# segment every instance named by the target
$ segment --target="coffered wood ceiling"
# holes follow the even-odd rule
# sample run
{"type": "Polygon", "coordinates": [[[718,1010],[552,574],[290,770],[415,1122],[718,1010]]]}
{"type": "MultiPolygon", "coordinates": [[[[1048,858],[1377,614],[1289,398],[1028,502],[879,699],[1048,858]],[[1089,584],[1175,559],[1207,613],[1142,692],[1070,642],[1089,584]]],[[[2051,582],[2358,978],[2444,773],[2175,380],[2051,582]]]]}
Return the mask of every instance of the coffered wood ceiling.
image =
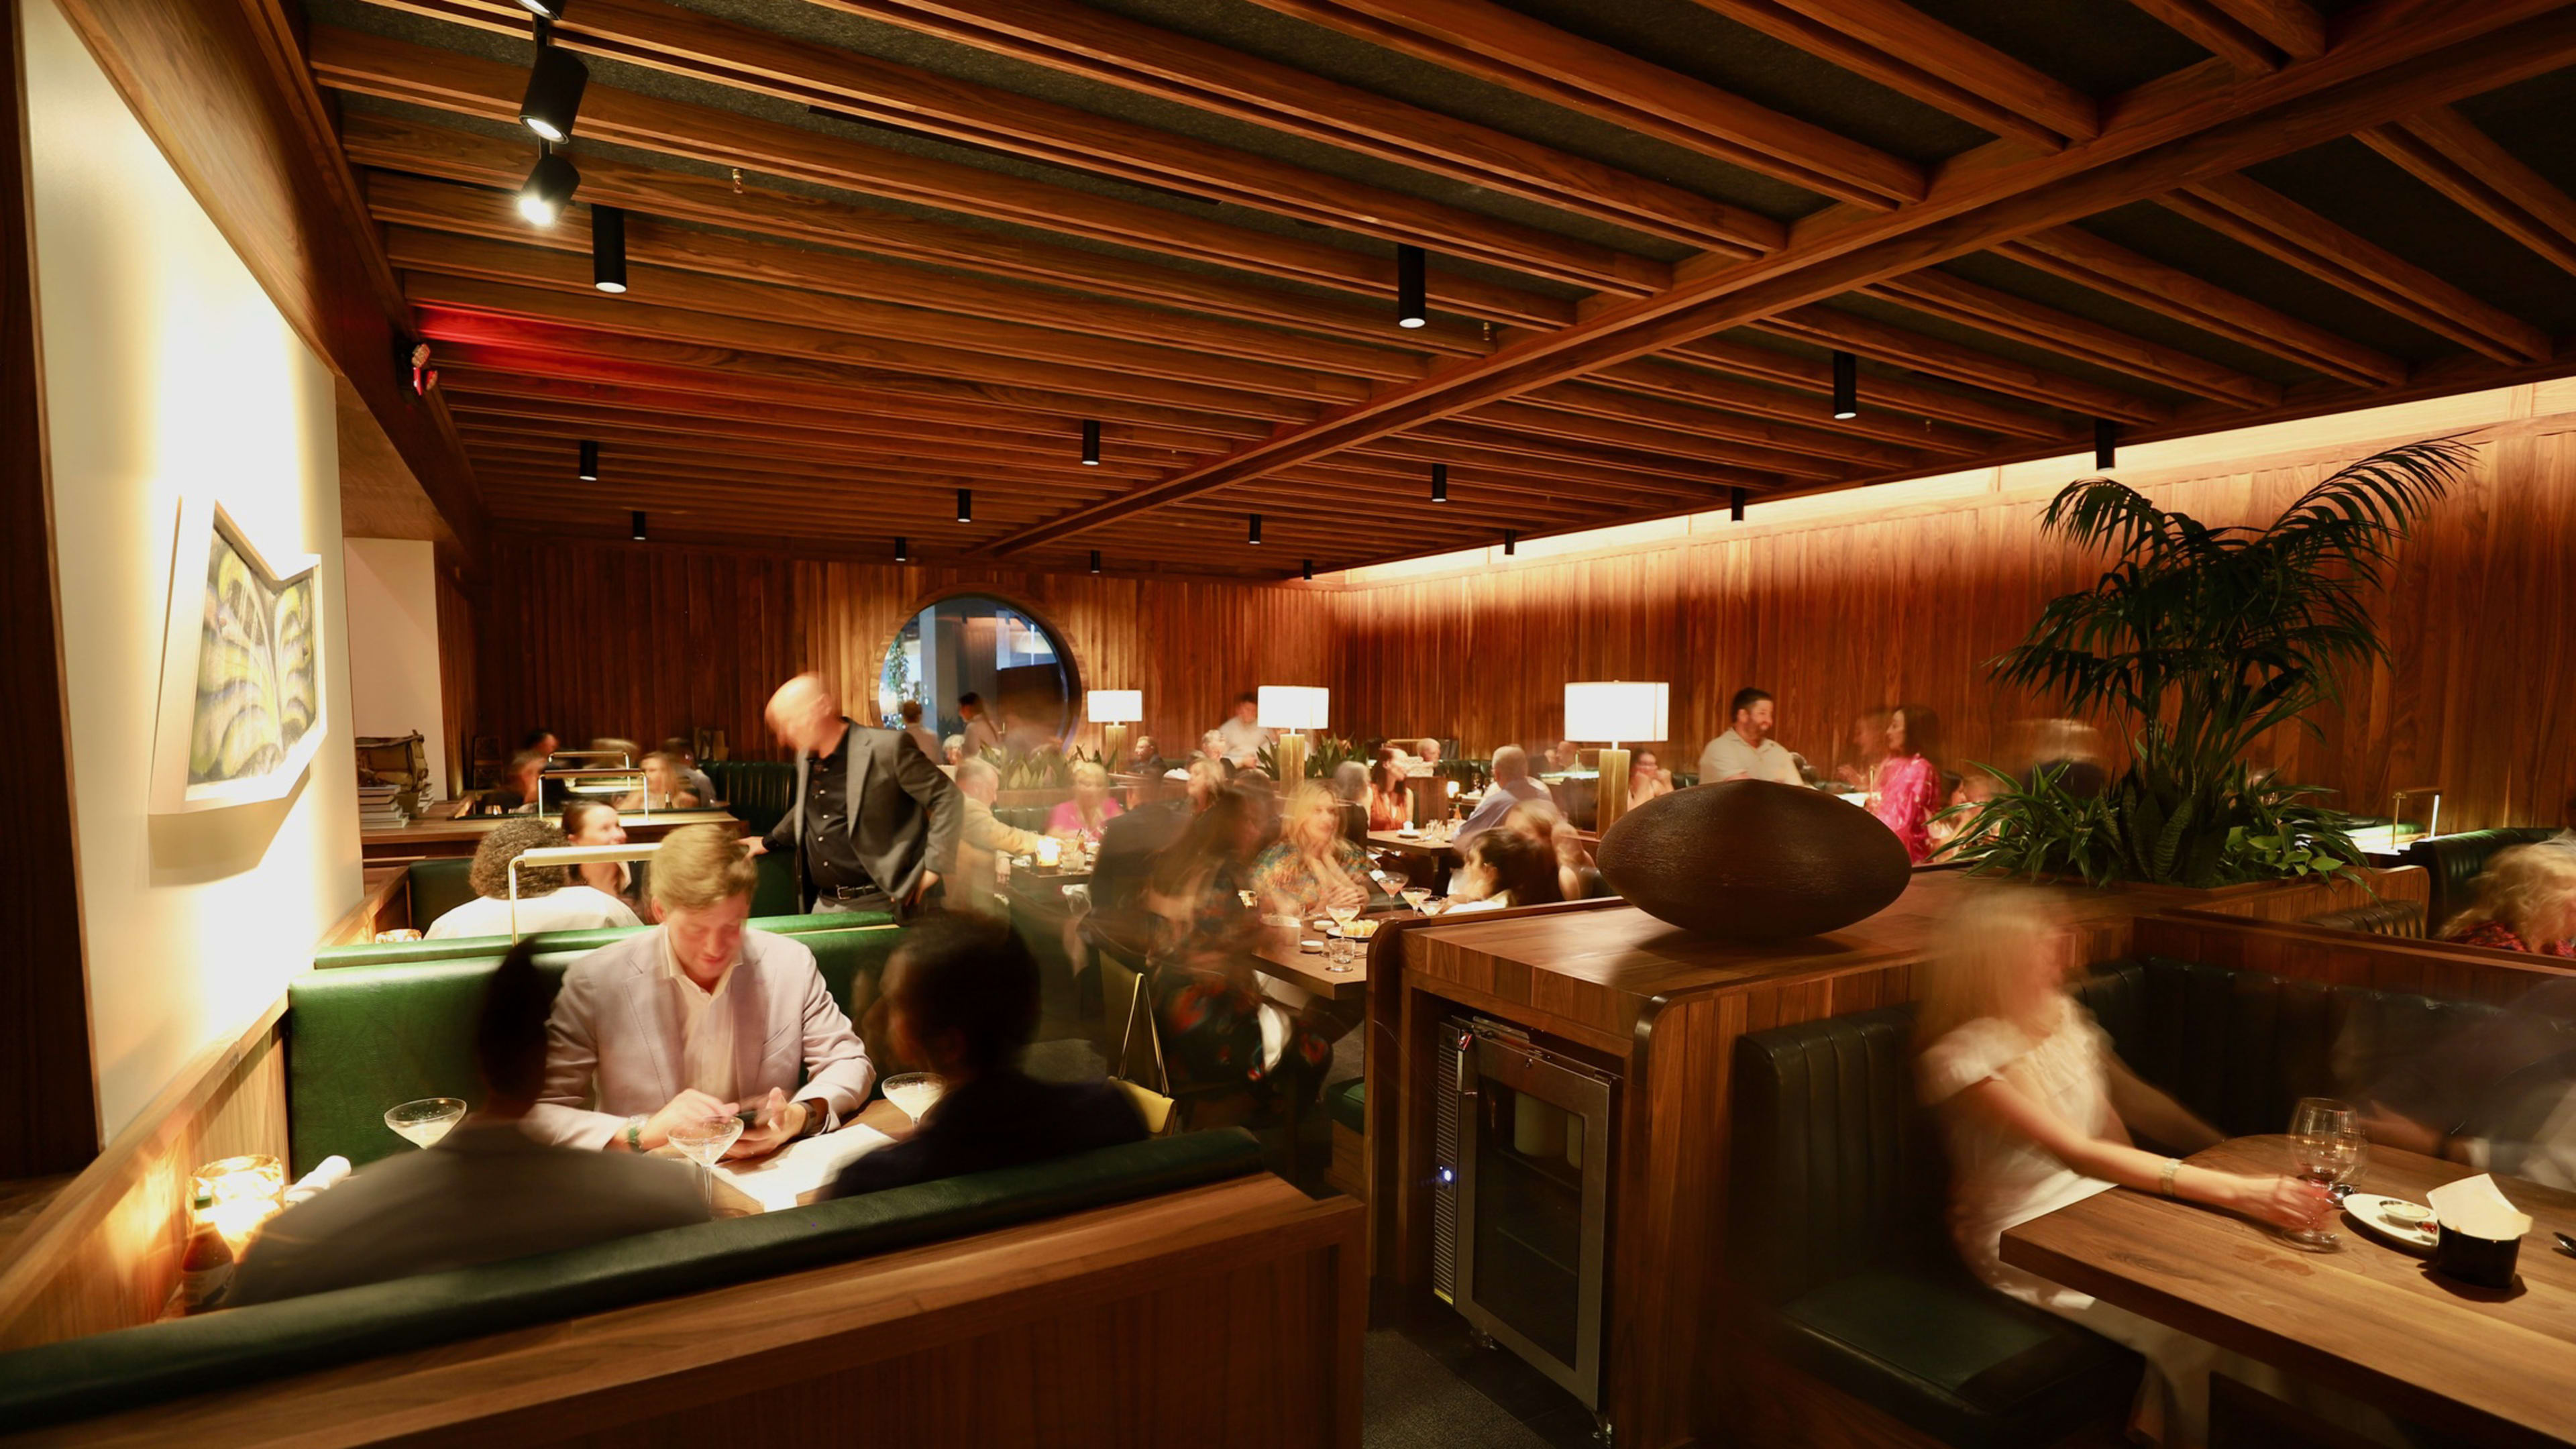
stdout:
{"type": "Polygon", "coordinates": [[[2131,0],[1621,0],[573,0],[553,39],[592,69],[569,155],[583,180],[556,227],[530,225],[512,202],[537,150],[516,117],[535,45],[516,0],[310,0],[303,37],[476,473],[496,521],[607,536],[644,509],[657,536],[752,540],[1026,566],[1275,576],[1685,511],[2090,447],[2096,418],[2145,440],[2560,373],[2576,326],[2576,8],[2566,0],[2131,0]],[[592,290],[589,205],[624,207],[631,291],[592,290]],[[1396,245],[1429,252],[1430,326],[1395,326],[1396,245]],[[1859,415],[1829,416],[1833,350],[1859,357],[1859,415]],[[1102,423],[1101,465],[1078,462],[1082,421],[1102,423]],[[575,477],[579,441],[601,443],[601,478],[575,477]],[[1427,501],[1431,467],[1446,465],[1450,503],[1427,501]]]}

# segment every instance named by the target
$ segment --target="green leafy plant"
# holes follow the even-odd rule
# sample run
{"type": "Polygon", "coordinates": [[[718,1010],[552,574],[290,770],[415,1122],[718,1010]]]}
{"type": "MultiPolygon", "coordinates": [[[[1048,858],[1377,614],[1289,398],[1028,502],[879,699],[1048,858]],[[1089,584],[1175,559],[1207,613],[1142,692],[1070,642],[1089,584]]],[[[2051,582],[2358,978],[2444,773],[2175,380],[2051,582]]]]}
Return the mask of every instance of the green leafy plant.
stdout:
{"type": "MultiPolygon", "coordinates": [[[[1304,777],[1329,779],[1342,763],[1353,760],[1365,760],[1350,740],[1339,738],[1325,738],[1316,741],[1307,753],[1304,777]]],[[[1257,765],[1274,780],[1278,779],[1275,745],[1263,745],[1257,752],[1257,765]]]]}
{"type": "Polygon", "coordinates": [[[2113,556],[2094,586],[2052,599],[2024,642],[1988,664],[1997,680],[2043,693],[2071,713],[2109,719],[2128,743],[2129,764],[2097,801],[2083,802],[2045,771],[2026,783],[1991,768],[2003,787],[1990,799],[1958,809],[1966,818],[1949,854],[1978,868],[2210,887],[2257,879],[2328,873],[2359,861],[2346,817],[2315,804],[2319,789],[2258,778],[2243,759],[2258,737],[2287,723],[2315,730],[2309,711],[2339,699],[2341,673],[2385,653],[2368,606],[2397,544],[2474,456],[2455,440],[2425,440],[2361,459],[2308,490],[2270,527],[2211,527],[2107,478],[2080,480],[2060,492],[2043,514],[2043,531],[2113,556]]]}

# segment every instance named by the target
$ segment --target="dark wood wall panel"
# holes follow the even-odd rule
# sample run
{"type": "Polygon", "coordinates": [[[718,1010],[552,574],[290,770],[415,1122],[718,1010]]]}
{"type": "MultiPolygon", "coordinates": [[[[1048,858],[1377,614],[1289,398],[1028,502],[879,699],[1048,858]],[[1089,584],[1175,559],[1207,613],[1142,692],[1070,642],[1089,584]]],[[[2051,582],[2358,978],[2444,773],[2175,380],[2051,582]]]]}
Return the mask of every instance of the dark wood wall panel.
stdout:
{"type": "MultiPolygon", "coordinates": [[[[1673,683],[1671,764],[1686,768],[1723,720],[1728,695],[1755,683],[1779,696],[1780,738],[1821,766],[1851,760],[1850,722],[1868,707],[1914,701],[1940,713],[1948,763],[2001,759],[2014,721],[2044,713],[2031,699],[1990,685],[1981,665],[2020,638],[2047,598],[2083,584],[2098,566],[2037,533],[2041,496],[2014,493],[1911,507],[1886,517],[1728,525],[1615,553],[1365,586],[1334,594],[1337,723],[1356,733],[1456,734],[1471,753],[1551,739],[1562,724],[1562,684],[1569,679],[1664,679],[1673,683]]],[[[2380,814],[2393,787],[2443,786],[2445,823],[2462,827],[2555,820],[2576,774],[2576,415],[2560,413],[2477,433],[2479,464],[2407,546],[2381,606],[2390,659],[2349,679],[2346,707],[2308,731],[2281,730],[2262,747],[2289,777],[2335,787],[2350,808],[2380,814]]],[[[2136,480],[2163,501],[2210,522],[2266,521],[2351,454],[2349,448],[2253,469],[2136,480]]]]}

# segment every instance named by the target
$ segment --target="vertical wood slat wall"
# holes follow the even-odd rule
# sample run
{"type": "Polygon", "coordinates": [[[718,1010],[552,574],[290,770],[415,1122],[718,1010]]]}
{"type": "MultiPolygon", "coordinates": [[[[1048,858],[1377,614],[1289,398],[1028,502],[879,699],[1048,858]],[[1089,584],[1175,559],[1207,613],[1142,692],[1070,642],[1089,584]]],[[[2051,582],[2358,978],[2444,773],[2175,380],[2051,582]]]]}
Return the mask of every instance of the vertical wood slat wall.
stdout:
{"type": "MultiPolygon", "coordinates": [[[[725,730],[737,756],[774,753],[758,714],[770,688],[801,668],[821,668],[857,700],[872,692],[882,651],[905,617],[937,594],[979,586],[1036,611],[1071,647],[1084,686],[1143,689],[1150,734],[1181,755],[1239,691],[1263,682],[1329,684],[1335,735],[1458,736],[1470,754],[1554,738],[1568,679],[1664,679],[1674,685],[1667,765],[1689,769],[1738,685],[1755,682],[1779,696],[1782,739],[1821,767],[1852,761],[1851,721],[1870,706],[1913,701],[1941,714],[1947,764],[2001,760],[2011,723],[2045,711],[1987,681],[1981,665],[2020,638],[2049,596],[2087,583],[2098,567],[2037,532],[2045,489],[1957,497],[1805,522],[1727,524],[1621,550],[1336,589],[794,559],[744,550],[503,536],[496,545],[481,625],[481,731],[510,739],[540,721],[574,739],[602,733],[649,739],[697,725],[725,730]]],[[[2478,466],[2404,550],[2379,613],[2391,658],[2349,682],[2346,708],[2319,720],[2320,734],[2281,730],[2263,747],[2289,778],[2334,787],[2347,809],[2384,814],[2392,788],[2440,785],[2446,827],[2553,822],[2576,779],[2576,410],[2480,427],[2478,466]]],[[[2122,476],[2207,522],[2265,520],[2359,449],[2338,446],[2264,457],[2258,466],[2122,476]]]]}

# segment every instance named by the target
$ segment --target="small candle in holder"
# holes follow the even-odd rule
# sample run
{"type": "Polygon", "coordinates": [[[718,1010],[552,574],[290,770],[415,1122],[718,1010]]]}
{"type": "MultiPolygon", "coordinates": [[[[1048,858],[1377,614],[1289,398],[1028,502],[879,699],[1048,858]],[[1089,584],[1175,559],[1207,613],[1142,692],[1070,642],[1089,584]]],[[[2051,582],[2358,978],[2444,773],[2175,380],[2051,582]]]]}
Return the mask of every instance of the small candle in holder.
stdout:
{"type": "Polygon", "coordinates": [[[1061,843],[1051,837],[1040,841],[1036,849],[1036,862],[1040,868],[1052,869],[1058,866],[1061,856],[1061,843]]]}

